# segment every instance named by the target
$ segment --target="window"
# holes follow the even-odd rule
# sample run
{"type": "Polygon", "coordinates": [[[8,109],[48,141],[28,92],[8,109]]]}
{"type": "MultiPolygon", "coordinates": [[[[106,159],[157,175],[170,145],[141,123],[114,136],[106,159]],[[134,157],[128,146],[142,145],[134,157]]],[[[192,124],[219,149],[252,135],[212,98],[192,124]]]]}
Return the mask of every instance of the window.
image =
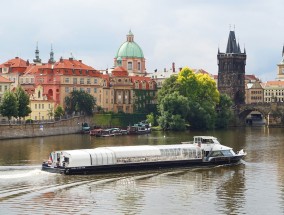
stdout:
{"type": "Polygon", "coordinates": [[[84,84],[84,78],[80,78],[80,84],[84,84]]]}
{"type": "Polygon", "coordinates": [[[2,85],[0,85],[0,92],[2,92],[2,85]]]}
{"type": "Polygon", "coordinates": [[[34,78],[31,78],[31,83],[34,83],[34,78]]]}
{"type": "Polygon", "coordinates": [[[69,78],[65,78],[65,83],[69,83],[69,78]]]}
{"type": "Polygon", "coordinates": [[[40,96],[41,92],[39,90],[38,93],[38,98],[42,97],[40,96]]]}
{"type": "Polygon", "coordinates": [[[89,77],[87,80],[87,84],[91,84],[90,79],[89,77]]]}
{"type": "Polygon", "coordinates": [[[128,70],[132,70],[132,62],[128,62],[128,70]]]}
{"type": "Polygon", "coordinates": [[[138,69],[140,72],[141,68],[141,64],[142,63],[138,62],[138,69]]]}
{"type": "Polygon", "coordinates": [[[69,87],[66,87],[65,90],[66,93],[69,93],[70,90],[69,87]]]}
{"type": "Polygon", "coordinates": [[[35,104],[35,109],[37,109],[37,104],[35,104]]]}
{"type": "Polygon", "coordinates": [[[87,88],[87,93],[90,93],[90,88],[87,88]]]}
{"type": "Polygon", "coordinates": [[[94,88],[94,93],[97,93],[97,88],[94,88]]]}
{"type": "Polygon", "coordinates": [[[94,82],[94,84],[97,84],[97,79],[95,77],[94,82]]]}
{"type": "Polygon", "coordinates": [[[42,109],[44,109],[44,104],[42,104],[42,109]]]}
{"type": "Polygon", "coordinates": [[[77,84],[77,78],[73,78],[73,84],[77,84]]]}

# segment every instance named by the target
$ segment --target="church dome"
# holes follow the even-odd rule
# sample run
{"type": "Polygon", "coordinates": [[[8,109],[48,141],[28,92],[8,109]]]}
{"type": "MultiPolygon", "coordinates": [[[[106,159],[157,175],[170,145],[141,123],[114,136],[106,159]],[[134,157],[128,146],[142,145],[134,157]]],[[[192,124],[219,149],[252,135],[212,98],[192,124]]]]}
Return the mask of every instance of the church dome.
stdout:
{"type": "Polygon", "coordinates": [[[129,33],[127,36],[127,41],[122,44],[118,50],[116,56],[117,59],[119,57],[124,58],[126,57],[131,58],[144,58],[143,52],[139,45],[138,44],[134,42],[134,36],[130,30],[129,33]]]}

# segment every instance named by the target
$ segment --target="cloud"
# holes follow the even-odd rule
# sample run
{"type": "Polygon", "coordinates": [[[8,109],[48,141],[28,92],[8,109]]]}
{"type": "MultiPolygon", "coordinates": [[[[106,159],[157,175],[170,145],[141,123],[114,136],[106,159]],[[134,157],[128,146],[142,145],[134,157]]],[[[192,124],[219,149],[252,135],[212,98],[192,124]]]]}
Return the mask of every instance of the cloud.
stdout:
{"type": "Polygon", "coordinates": [[[247,55],[247,65],[246,70],[248,74],[253,74],[268,78],[276,77],[276,65],[281,59],[284,32],[283,25],[284,15],[283,11],[284,5],[283,0],[253,0],[249,1],[241,0],[237,1],[217,0],[213,2],[208,0],[157,0],[153,1],[147,0],[140,1],[136,0],[110,0],[106,1],[96,0],[40,0],[27,0],[23,1],[11,0],[1,4],[0,22],[1,26],[0,33],[0,61],[3,62],[17,55],[25,59],[33,59],[36,42],[39,41],[40,55],[46,62],[49,56],[50,46],[52,42],[56,58],[69,57],[71,52],[90,65],[97,69],[104,69],[113,65],[113,59],[118,48],[126,39],[126,35],[130,28],[135,36],[135,41],[142,47],[146,61],[148,72],[166,67],[170,67],[172,62],[176,62],[176,66],[187,66],[197,68],[202,68],[213,74],[217,74],[217,50],[225,51],[230,28],[235,29],[237,38],[242,48],[246,47],[247,55]]]}

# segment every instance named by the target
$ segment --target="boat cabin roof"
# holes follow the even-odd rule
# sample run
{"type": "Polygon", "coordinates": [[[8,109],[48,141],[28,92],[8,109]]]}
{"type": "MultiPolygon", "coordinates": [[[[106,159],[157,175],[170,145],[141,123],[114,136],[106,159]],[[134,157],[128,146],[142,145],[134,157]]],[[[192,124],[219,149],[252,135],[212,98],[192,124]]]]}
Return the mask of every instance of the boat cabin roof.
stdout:
{"type": "Polygon", "coordinates": [[[71,150],[57,151],[54,153],[61,153],[61,154],[66,156],[67,155],[69,156],[79,158],[77,157],[89,156],[94,153],[104,155],[115,155],[116,158],[132,157],[151,156],[160,156],[162,150],[183,150],[181,149],[190,150],[198,150],[200,149],[195,146],[191,144],[177,144],[173,145],[148,145],[132,146],[128,146],[106,147],[100,147],[92,149],[83,149],[71,150]]]}

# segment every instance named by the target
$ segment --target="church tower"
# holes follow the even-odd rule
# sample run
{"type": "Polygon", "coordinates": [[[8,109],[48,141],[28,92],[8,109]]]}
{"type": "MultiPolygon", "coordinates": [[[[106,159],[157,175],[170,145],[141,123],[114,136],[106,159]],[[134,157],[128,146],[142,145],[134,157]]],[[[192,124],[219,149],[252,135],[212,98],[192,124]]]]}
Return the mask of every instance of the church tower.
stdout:
{"type": "Polygon", "coordinates": [[[218,58],[218,89],[221,94],[227,94],[231,98],[235,105],[241,104],[245,104],[245,77],[246,55],[246,51],[241,52],[239,44],[237,44],[235,35],[235,31],[230,31],[227,46],[226,53],[221,53],[218,48],[217,60],[218,58]]]}
{"type": "Polygon", "coordinates": [[[282,59],[280,63],[277,65],[278,69],[277,80],[279,80],[283,81],[284,79],[284,44],[283,46],[282,55],[282,59]]]}
{"type": "Polygon", "coordinates": [[[34,63],[39,64],[41,64],[41,60],[39,56],[38,42],[36,48],[35,53],[35,57],[34,61],[33,59],[34,63]]]}

